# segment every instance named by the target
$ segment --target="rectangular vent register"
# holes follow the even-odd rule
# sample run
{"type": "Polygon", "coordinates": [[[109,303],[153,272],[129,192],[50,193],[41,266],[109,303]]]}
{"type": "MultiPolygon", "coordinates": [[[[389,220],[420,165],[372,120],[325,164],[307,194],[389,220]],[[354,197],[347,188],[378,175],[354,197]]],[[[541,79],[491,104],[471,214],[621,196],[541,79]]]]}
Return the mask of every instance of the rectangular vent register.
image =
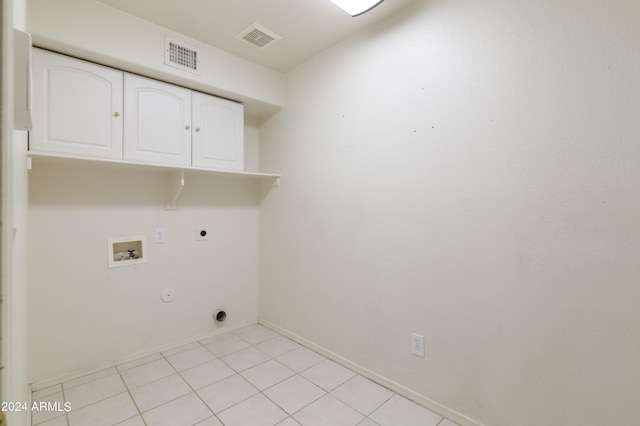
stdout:
{"type": "Polygon", "coordinates": [[[199,50],[167,37],[165,39],[165,58],[164,63],[166,65],[194,73],[199,74],[199,56],[198,51],[199,50]]]}

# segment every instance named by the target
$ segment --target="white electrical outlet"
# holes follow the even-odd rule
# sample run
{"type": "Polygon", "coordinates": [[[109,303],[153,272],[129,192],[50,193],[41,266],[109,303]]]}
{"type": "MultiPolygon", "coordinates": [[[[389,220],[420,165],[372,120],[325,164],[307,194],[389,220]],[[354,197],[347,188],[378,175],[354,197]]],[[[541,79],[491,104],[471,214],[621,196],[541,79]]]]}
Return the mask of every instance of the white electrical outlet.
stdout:
{"type": "Polygon", "coordinates": [[[154,242],[157,244],[165,243],[166,241],[166,234],[164,228],[158,227],[157,226],[154,230],[154,242]]]}
{"type": "Polygon", "coordinates": [[[424,349],[424,336],[413,333],[411,335],[411,350],[413,354],[418,356],[423,357],[425,356],[424,349]]]}
{"type": "Polygon", "coordinates": [[[209,228],[206,226],[197,226],[195,232],[195,240],[198,241],[209,240],[210,238],[209,228]]]}

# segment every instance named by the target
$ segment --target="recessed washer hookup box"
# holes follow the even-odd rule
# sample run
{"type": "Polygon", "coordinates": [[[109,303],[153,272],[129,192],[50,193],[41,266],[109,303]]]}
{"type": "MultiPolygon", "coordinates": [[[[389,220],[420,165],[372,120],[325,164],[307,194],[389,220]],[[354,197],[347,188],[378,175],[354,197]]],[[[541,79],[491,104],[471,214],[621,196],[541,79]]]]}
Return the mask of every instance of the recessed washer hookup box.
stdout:
{"type": "Polygon", "coordinates": [[[146,238],[143,234],[142,236],[114,237],[108,239],[108,267],[111,268],[134,265],[147,262],[147,257],[146,238]]]}

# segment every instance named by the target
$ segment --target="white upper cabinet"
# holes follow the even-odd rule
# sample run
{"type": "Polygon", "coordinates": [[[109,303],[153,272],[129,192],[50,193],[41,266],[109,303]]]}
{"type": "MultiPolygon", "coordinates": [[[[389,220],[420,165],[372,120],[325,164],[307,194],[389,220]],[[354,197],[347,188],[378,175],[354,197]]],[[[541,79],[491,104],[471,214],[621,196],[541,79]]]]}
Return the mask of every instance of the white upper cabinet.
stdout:
{"type": "Polygon", "coordinates": [[[193,125],[192,140],[192,166],[198,168],[232,170],[244,170],[244,112],[242,104],[197,92],[192,92],[193,115],[192,120],[193,125]]]}
{"type": "Polygon", "coordinates": [[[76,156],[115,159],[122,159],[123,93],[123,72],[34,48],[33,53],[33,128],[30,133],[29,147],[30,151],[76,156]]]}
{"type": "Polygon", "coordinates": [[[244,171],[244,110],[241,104],[181,87],[38,49],[33,50],[33,128],[30,134],[29,150],[36,153],[115,160],[153,165],[228,171],[244,171]]]}
{"type": "Polygon", "coordinates": [[[134,75],[125,74],[125,95],[124,160],[148,163],[191,166],[191,90],[134,75]]]}

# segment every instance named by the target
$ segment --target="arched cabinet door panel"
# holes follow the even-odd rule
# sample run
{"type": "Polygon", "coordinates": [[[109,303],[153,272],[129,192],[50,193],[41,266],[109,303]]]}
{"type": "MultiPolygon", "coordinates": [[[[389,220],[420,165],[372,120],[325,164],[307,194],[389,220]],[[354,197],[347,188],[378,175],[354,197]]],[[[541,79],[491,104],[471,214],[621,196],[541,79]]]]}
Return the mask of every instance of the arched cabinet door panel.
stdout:
{"type": "Polygon", "coordinates": [[[193,130],[192,135],[192,166],[198,168],[232,170],[244,170],[244,112],[242,104],[193,91],[192,96],[193,130]]]}
{"type": "Polygon", "coordinates": [[[33,128],[30,132],[29,147],[30,151],[84,157],[92,157],[114,159],[122,159],[123,139],[123,72],[39,49],[34,49],[32,70],[33,80],[33,128]]]}
{"type": "Polygon", "coordinates": [[[125,74],[124,160],[149,163],[174,165],[191,166],[191,90],[134,75],[125,74]]]}

